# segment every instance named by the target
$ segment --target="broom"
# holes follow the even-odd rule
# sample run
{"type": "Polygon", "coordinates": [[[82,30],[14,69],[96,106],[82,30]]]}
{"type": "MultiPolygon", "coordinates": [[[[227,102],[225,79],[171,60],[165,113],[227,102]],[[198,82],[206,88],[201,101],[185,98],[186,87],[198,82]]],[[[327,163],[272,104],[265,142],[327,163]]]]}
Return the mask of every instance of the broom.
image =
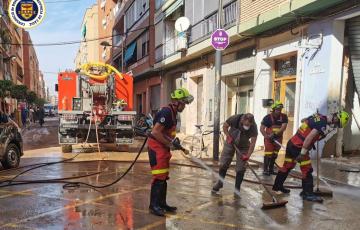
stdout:
{"type": "MultiPolygon", "coordinates": [[[[269,209],[273,209],[283,207],[289,202],[287,201],[278,201],[277,199],[269,189],[269,188],[266,187],[260,178],[255,171],[250,165],[251,164],[247,163],[248,168],[250,169],[255,176],[259,183],[263,186],[265,190],[272,198],[272,202],[264,202],[262,208],[262,209],[266,210],[269,209]]],[[[240,153],[239,148],[238,150],[237,146],[233,145],[237,152],[240,153]]]]}

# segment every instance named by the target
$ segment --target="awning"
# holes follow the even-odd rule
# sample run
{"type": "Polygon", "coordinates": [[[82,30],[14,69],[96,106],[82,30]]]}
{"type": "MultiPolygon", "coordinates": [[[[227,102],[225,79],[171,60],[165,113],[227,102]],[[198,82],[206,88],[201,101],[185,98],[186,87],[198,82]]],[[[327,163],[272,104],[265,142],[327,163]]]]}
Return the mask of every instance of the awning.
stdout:
{"type": "Polygon", "coordinates": [[[125,53],[124,60],[126,62],[128,61],[133,57],[136,46],[136,42],[134,42],[130,44],[127,48],[125,53]]]}
{"type": "Polygon", "coordinates": [[[175,2],[166,9],[164,13],[165,17],[168,17],[169,16],[178,9],[178,8],[184,4],[184,1],[182,0],[176,0],[175,2]]]}

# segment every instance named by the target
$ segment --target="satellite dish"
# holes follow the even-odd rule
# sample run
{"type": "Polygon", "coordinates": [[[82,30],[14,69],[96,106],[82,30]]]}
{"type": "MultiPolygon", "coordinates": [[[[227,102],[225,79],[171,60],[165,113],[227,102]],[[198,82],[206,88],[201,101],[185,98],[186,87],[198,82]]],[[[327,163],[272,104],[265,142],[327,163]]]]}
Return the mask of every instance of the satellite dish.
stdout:
{"type": "Polygon", "coordinates": [[[187,30],[190,26],[190,20],[186,17],[181,17],[177,19],[175,23],[175,29],[179,32],[183,32],[187,30]]]}

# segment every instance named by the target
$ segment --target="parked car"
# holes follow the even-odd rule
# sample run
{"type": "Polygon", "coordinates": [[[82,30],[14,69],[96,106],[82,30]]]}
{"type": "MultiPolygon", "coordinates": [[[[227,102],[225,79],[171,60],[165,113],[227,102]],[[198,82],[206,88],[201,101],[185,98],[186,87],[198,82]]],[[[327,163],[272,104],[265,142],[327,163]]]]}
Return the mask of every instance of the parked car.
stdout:
{"type": "Polygon", "coordinates": [[[20,159],[23,154],[23,143],[21,135],[18,130],[18,129],[14,124],[10,123],[0,123],[0,161],[4,169],[14,168],[18,167],[20,163],[20,159]]]}
{"type": "Polygon", "coordinates": [[[54,111],[55,107],[51,104],[45,104],[44,107],[45,116],[53,116],[55,115],[54,111]]]}

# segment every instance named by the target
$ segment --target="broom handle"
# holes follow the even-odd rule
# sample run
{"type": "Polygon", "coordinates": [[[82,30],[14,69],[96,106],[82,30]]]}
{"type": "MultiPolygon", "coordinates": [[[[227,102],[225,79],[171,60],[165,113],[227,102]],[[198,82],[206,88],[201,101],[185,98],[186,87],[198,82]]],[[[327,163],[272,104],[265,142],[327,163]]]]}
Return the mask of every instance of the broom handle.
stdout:
{"type": "MultiPolygon", "coordinates": [[[[261,179],[257,174],[253,168],[252,168],[248,162],[245,163],[255,176],[260,184],[263,186],[266,191],[272,198],[274,202],[277,202],[277,200],[270,190],[265,186],[261,179]]],[[[233,144],[234,147],[238,153],[241,153],[237,147],[238,146],[236,146],[233,144]]]]}
{"type": "Polygon", "coordinates": [[[317,191],[319,191],[319,176],[320,168],[320,164],[319,160],[320,162],[319,149],[319,144],[317,141],[317,148],[316,146],[317,152],[317,162],[316,160],[317,164],[317,191]]]}
{"type": "MultiPolygon", "coordinates": [[[[319,177],[320,167],[319,169],[320,165],[319,162],[320,158],[319,153],[319,141],[317,141],[316,146],[317,144],[316,148],[317,160],[316,162],[317,166],[317,182],[316,180],[317,186],[317,191],[319,191],[319,177]]],[[[319,113],[319,109],[317,109],[317,113],[319,113]]]]}

